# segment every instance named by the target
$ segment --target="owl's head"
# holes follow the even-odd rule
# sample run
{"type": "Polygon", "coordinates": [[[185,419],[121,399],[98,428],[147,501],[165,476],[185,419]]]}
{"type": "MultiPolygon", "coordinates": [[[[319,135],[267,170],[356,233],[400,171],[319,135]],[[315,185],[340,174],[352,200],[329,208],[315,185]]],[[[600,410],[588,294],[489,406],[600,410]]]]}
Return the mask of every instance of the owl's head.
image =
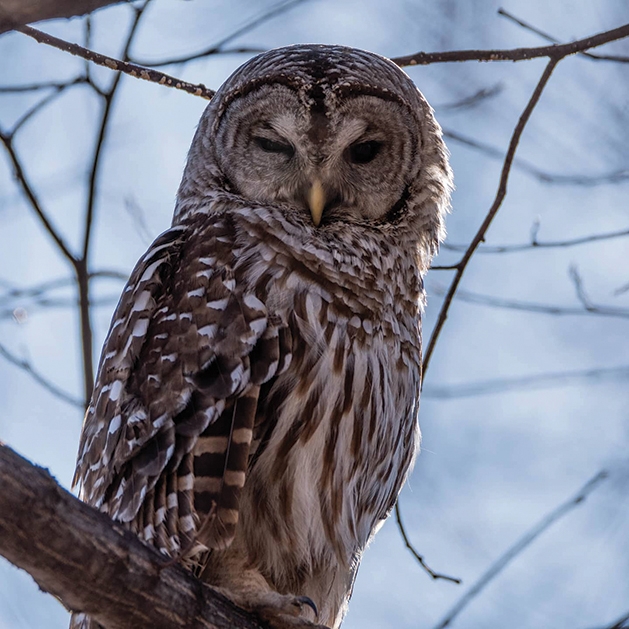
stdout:
{"type": "Polygon", "coordinates": [[[428,248],[434,248],[443,235],[443,217],[449,206],[451,175],[440,129],[430,107],[408,76],[391,61],[369,52],[337,46],[299,45],[271,50],[248,61],[224,83],[204,113],[192,145],[179,196],[175,220],[192,210],[191,204],[221,188],[260,206],[276,205],[305,216],[317,229],[335,228],[339,222],[374,226],[398,225],[424,235],[428,248]]]}

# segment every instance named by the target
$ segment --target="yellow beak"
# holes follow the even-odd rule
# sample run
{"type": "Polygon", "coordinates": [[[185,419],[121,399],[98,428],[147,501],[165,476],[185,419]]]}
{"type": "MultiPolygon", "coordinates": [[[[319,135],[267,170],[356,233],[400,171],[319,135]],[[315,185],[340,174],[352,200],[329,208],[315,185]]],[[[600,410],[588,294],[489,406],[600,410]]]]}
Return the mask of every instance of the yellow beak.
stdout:
{"type": "Polygon", "coordinates": [[[321,181],[315,178],[308,193],[308,203],[314,225],[318,227],[321,221],[322,215],[325,205],[326,200],[325,197],[325,193],[321,181]]]}

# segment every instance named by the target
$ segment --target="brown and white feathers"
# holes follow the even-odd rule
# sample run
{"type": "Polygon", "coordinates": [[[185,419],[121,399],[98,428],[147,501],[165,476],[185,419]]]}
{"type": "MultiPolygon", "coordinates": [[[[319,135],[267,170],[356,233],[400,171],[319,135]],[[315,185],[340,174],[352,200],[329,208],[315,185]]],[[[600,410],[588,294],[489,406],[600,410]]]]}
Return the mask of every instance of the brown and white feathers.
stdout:
{"type": "Polygon", "coordinates": [[[421,313],[424,296],[422,277],[441,238],[452,185],[447,153],[430,107],[408,77],[391,62],[371,53],[342,47],[308,45],[276,49],[252,59],[233,74],[219,90],[202,117],[189,154],[171,229],[159,236],[136,267],[121,297],[102,353],[94,396],[85,418],[76,476],[84,500],[129,526],[144,540],[173,557],[184,551],[202,556],[208,582],[238,593],[233,599],[255,611],[268,593],[310,597],[319,609],[319,622],[339,627],[360,557],[371,535],[392,508],[420,443],[417,421],[421,375],[421,313]],[[249,593],[258,586],[265,594],[249,593]]]}

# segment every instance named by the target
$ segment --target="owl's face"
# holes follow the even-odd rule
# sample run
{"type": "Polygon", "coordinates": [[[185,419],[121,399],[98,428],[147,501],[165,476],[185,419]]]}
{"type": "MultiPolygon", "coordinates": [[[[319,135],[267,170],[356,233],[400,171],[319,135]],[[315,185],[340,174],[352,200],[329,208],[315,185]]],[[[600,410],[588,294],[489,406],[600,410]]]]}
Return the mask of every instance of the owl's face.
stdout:
{"type": "Polygon", "coordinates": [[[379,221],[396,209],[415,173],[418,156],[418,132],[416,120],[406,106],[395,100],[359,92],[345,98],[322,102],[319,107],[304,103],[297,92],[289,87],[277,83],[262,86],[230,102],[221,117],[216,134],[216,153],[221,169],[237,193],[259,204],[284,204],[309,215],[316,226],[339,220],[349,220],[354,222],[379,221]]]}
{"type": "Polygon", "coordinates": [[[321,236],[333,233],[346,239],[361,238],[361,229],[385,230],[396,245],[417,249],[425,267],[444,235],[444,216],[448,209],[452,182],[447,150],[430,106],[407,75],[387,59],[365,51],[338,46],[306,44],[275,49],[254,57],[234,72],[220,88],[203,115],[190,150],[174,216],[175,224],[196,213],[212,211],[212,199],[235,194],[253,207],[277,208],[285,218],[295,216],[300,227],[310,220],[321,236]]]}

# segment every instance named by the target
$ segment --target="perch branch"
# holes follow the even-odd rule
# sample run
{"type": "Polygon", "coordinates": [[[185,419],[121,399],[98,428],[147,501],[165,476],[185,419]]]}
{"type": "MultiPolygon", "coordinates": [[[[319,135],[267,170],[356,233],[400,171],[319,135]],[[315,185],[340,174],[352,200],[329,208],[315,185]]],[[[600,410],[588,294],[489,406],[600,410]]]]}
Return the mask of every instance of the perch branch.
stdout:
{"type": "Polygon", "coordinates": [[[42,589],[56,596],[69,610],[86,612],[107,629],[130,629],[138,627],[158,627],[162,629],[262,629],[262,625],[228,600],[202,583],[191,574],[157,551],[142,543],[136,536],[108,517],[80,501],[58,485],[46,470],[33,465],[6,446],[0,444],[0,553],[12,563],[28,572],[42,589]]]}

